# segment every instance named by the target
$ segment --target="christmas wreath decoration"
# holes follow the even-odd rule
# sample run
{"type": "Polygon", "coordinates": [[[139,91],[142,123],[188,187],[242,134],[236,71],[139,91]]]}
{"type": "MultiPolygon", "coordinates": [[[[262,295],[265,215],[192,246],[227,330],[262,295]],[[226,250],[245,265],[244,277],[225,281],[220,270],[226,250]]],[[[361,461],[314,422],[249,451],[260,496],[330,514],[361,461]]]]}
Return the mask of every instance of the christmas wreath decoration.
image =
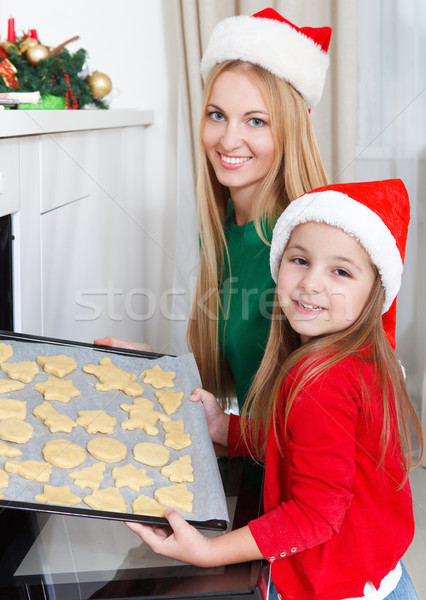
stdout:
{"type": "Polygon", "coordinates": [[[90,75],[87,71],[86,65],[87,51],[82,48],[73,53],[69,52],[65,46],[78,38],[78,35],[55,48],[49,48],[40,43],[35,30],[31,30],[20,38],[16,37],[9,18],[9,29],[8,40],[0,45],[0,92],[40,92],[42,104],[31,106],[33,108],[57,108],[80,109],[87,105],[93,105],[97,108],[104,109],[109,107],[103,99],[109,92],[112,86],[111,81],[106,74],[95,72],[90,75]]]}

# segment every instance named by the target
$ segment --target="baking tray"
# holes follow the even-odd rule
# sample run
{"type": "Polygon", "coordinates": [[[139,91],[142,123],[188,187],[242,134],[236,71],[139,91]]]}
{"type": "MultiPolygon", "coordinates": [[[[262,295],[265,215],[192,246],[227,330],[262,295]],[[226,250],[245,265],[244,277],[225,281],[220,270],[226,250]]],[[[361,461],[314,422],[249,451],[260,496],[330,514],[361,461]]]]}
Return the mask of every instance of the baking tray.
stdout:
{"type": "MultiPolygon", "coordinates": [[[[161,423],[156,423],[160,433],[155,437],[148,436],[142,429],[128,431],[121,428],[120,423],[128,418],[129,414],[120,408],[121,403],[132,404],[134,398],[119,391],[99,392],[94,387],[98,380],[95,376],[84,373],[80,367],[90,363],[97,364],[101,358],[108,356],[115,365],[138,376],[137,380],[144,388],[142,396],[154,401],[154,409],[163,412],[154,394],[156,390],[143,382],[142,371],[153,366],[153,361],[164,369],[176,373],[173,390],[185,392],[182,405],[170,418],[174,420],[183,419],[185,432],[191,435],[192,445],[180,451],[170,450],[170,462],[185,454],[190,454],[194,471],[194,482],[186,485],[194,494],[193,509],[191,513],[179,512],[196,528],[222,531],[227,528],[229,519],[223,487],[203,408],[200,403],[191,403],[187,399],[194,388],[201,385],[193,355],[173,356],[120,348],[114,348],[72,341],[0,331],[0,342],[11,344],[15,354],[7,361],[35,360],[38,355],[64,354],[77,360],[78,369],[63,379],[70,379],[82,394],[66,403],[51,401],[51,405],[60,413],[67,414],[75,419],[79,410],[92,410],[104,407],[107,413],[117,418],[117,423],[111,436],[125,443],[128,449],[127,457],[119,463],[106,463],[106,469],[101,487],[115,487],[111,474],[112,468],[130,463],[147,470],[147,475],[154,479],[154,486],[142,487],[138,493],[126,488],[119,488],[130,512],[123,513],[94,510],[83,504],[72,507],[34,502],[34,496],[43,492],[43,483],[34,482],[9,473],[9,486],[0,490],[6,498],[0,500],[0,507],[29,510],[68,515],[87,516],[103,519],[140,522],[148,524],[167,525],[166,518],[134,514],[131,510],[131,501],[141,494],[153,497],[154,489],[160,485],[171,485],[170,481],[160,473],[160,469],[152,468],[134,461],[131,449],[137,442],[153,442],[162,443],[164,435],[161,423]]],[[[52,434],[42,421],[32,414],[33,408],[43,402],[43,395],[32,388],[34,384],[53,376],[47,373],[41,368],[38,374],[23,390],[0,394],[1,398],[10,397],[27,402],[27,420],[34,428],[34,437],[25,444],[11,444],[22,451],[22,456],[16,460],[43,460],[41,449],[48,439],[65,438],[85,448],[88,440],[101,434],[90,435],[79,425],[70,433],[52,434]]],[[[85,462],[73,469],[62,469],[53,467],[49,485],[69,485],[72,492],[83,497],[91,493],[90,489],[76,487],[68,476],[70,472],[83,469],[97,462],[88,452],[85,462]]],[[[8,458],[0,457],[0,469],[8,458]]],[[[8,378],[6,374],[0,371],[0,378],[8,378]]]]}

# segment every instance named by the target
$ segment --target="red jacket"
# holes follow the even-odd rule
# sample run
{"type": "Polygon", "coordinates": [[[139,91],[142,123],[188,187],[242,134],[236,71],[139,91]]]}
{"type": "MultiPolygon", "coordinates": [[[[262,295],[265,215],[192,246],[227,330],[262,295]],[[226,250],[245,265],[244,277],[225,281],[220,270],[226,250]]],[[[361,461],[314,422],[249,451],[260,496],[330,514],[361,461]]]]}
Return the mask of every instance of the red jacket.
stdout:
{"type": "MultiPolygon", "coordinates": [[[[280,452],[273,431],[269,432],[265,458],[264,515],[248,524],[261,553],[272,563],[272,578],[279,593],[286,599],[309,600],[334,600],[362,596],[365,583],[371,580],[377,589],[382,579],[394,568],[412,541],[414,526],[411,491],[408,481],[400,491],[396,489],[404,477],[399,452],[390,448],[386,455],[385,469],[379,467],[381,423],[377,386],[374,380],[372,364],[358,357],[349,357],[330,370],[302,392],[295,402],[289,416],[287,439],[283,431],[283,407],[290,380],[289,376],[280,391],[278,434],[283,448],[280,452]],[[362,378],[370,392],[373,418],[368,419],[362,395],[362,378]]],[[[228,440],[228,457],[247,455],[248,451],[241,443],[239,417],[231,416],[228,440]]]]}

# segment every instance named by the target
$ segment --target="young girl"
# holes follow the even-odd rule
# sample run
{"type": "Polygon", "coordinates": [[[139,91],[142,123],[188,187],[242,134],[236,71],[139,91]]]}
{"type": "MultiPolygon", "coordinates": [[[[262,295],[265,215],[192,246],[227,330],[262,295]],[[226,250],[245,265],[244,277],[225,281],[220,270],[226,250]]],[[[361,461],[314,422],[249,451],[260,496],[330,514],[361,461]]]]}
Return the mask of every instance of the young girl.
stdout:
{"type": "Polygon", "coordinates": [[[400,561],[411,542],[414,530],[412,500],[408,478],[412,463],[410,423],[423,443],[420,424],[408,396],[401,367],[384,333],[381,316],[393,303],[400,286],[410,208],[405,187],[399,179],[377,182],[324,186],[293,201],[280,217],[274,229],[270,256],[271,272],[277,284],[273,320],[265,354],[253,384],[242,417],[224,414],[211,394],[203,390],[195,390],[191,400],[202,400],[213,441],[227,446],[229,457],[250,454],[265,461],[264,515],[241,528],[216,538],[205,538],[172,509],[166,513],[173,533],[137,524],[129,525],[153,550],[167,556],[206,567],[261,558],[270,561],[272,579],[280,598],[303,600],[384,599],[415,599],[416,595],[409,578],[400,561]]]}
{"type": "MultiPolygon", "coordinates": [[[[188,344],[196,359],[204,387],[222,399],[237,397],[241,408],[255,373],[260,365],[269,332],[274,285],[269,272],[269,247],[273,224],[289,202],[304,193],[327,182],[308,111],[320,101],[328,65],[328,50],[331,28],[298,28],[270,8],[251,16],[231,17],[218,23],[214,29],[201,64],[201,70],[205,83],[200,131],[197,197],[200,239],[200,268],[188,331],[188,344]]],[[[123,345],[119,341],[106,338],[97,343],[123,345]]]]}

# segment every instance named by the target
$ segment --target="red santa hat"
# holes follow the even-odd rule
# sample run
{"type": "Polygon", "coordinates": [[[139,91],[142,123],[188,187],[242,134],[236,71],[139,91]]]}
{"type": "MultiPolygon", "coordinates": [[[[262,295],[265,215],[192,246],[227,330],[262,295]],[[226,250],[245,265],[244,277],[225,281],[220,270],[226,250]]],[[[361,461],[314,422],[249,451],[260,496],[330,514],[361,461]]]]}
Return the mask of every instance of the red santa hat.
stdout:
{"type": "Polygon", "coordinates": [[[303,96],[309,109],[313,107],[319,102],[322,94],[329,62],[328,49],[332,30],[328,27],[315,28],[307,27],[299,28],[270,7],[251,16],[243,15],[226,18],[215,26],[201,62],[201,73],[204,81],[213,67],[217,64],[230,59],[246,61],[260,66],[288,82],[303,96]]]}
{"type": "Polygon", "coordinates": [[[379,272],[385,293],[385,299],[383,309],[383,325],[390,343],[395,348],[396,304],[396,297],[401,285],[401,280],[410,213],[408,193],[402,181],[398,179],[391,180],[330,185],[316,189],[294,200],[281,215],[274,228],[270,254],[270,266],[273,279],[277,282],[279,269],[283,253],[290,237],[292,230],[300,224],[315,221],[337,227],[354,237],[362,244],[379,272]]]}

